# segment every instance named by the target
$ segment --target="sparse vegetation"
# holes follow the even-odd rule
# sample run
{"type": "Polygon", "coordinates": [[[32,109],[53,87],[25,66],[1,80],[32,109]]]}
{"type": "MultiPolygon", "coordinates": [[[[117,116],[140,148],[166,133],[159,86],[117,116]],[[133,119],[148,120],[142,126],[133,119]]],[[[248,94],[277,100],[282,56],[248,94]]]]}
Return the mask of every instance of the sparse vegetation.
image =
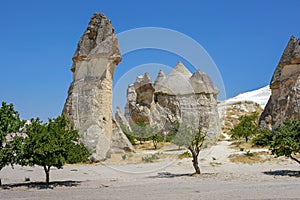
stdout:
{"type": "Polygon", "coordinates": [[[246,153],[240,154],[233,154],[229,156],[230,161],[232,162],[239,163],[249,164],[258,163],[269,161],[271,160],[270,156],[268,152],[251,152],[247,151],[246,153]]]}
{"type": "Polygon", "coordinates": [[[274,156],[277,157],[284,156],[289,158],[295,161],[299,164],[300,164],[300,157],[299,159],[300,151],[300,122],[299,120],[296,120],[292,121],[287,121],[278,127],[278,129],[272,132],[268,131],[263,132],[255,138],[255,144],[265,146],[269,146],[269,149],[274,156]]]}
{"type": "Polygon", "coordinates": [[[178,155],[178,157],[179,159],[190,158],[192,157],[191,153],[188,151],[186,151],[178,155]]]}
{"type": "Polygon", "coordinates": [[[159,159],[160,157],[156,154],[151,154],[153,155],[149,155],[142,157],[142,161],[147,163],[151,163],[159,159]]]}
{"type": "Polygon", "coordinates": [[[196,174],[201,174],[198,162],[198,156],[204,143],[204,140],[206,136],[206,134],[202,132],[202,130],[200,127],[197,129],[194,128],[185,124],[181,124],[177,133],[175,137],[173,138],[172,142],[177,145],[180,146],[184,146],[191,152],[193,160],[192,159],[194,169],[196,174]]]}

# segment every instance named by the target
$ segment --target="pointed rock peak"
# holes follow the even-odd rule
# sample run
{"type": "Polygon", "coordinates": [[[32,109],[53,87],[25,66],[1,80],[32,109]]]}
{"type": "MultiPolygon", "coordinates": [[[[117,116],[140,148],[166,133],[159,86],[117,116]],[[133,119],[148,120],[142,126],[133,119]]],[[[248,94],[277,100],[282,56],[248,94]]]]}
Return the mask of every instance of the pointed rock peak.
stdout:
{"type": "Polygon", "coordinates": [[[192,76],[192,74],[181,61],[179,61],[169,75],[173,75],[175,74],[177,75],[179,73],[185,76],[190,76],[188,77],[192,76]]]}
{"type": "Polygon", "coordinates": [[[140,76],[137,76],[135,83],[142,82],[144,76],[142,75],[138,75],[140,76]]]}
{"type": "Polygon", "coordinates": [[[294,58],[298,57],[295,53],[296,50],[297,52],[297,46],[300,46],[298,45],[297,44],[297,39],[293,36],[291,36],[289,41],[288,42],[280,60],[279,65],[281,67],[283,67],[285,65],[291,64],[293,59],[296,59],[294,58]]]}
{"type": "Polygon", "coordinates": [[[161,69],[158,74],[154,84],[156,85],[161,83],[165,78],[166,80],[166,75],[165,74],[161,69]]]}
{"type": "Polygon", "coordinates": [[[210,77],[206,74],[200,70],[197,70],[192,76],[190,79],[191,85],[193,86],[195,93],[201,93],[214,94],[218,94],[218,89],[214,87],[214,85],[210,77]]]}
{"type": "Polygon", "coordinates": [[[102,54],[104,53],[108,55],[113,55],[116,64],[121,61],[121,53],[118,45],[118,41],[114,34],[114,29],[112,25],[110,20],[102,13],[95,13],[91,18],[87,28],[83,35],[81,37],[78,43],[77,48],[72,59],[76,63],[91,57],[97,54],[102,54]]]}
{"type": "Polygon", "coordinates": [[[198,79],[202,79],[204,75],[205,77],[206,74],[199,69],[192,75],[191,80],[198,79]]]}
{"type": "Polygon", "coordinates": [[[143,81],[149,83],[153,82],[152,81],[150,76],[148,72],[146,72],[143,77],[143,81]]]}
{"type": "Polygon", "coordinates": [[[116,113],[121,113],[121,110],[119,106],[117,106],[116,109],[116,113]]]}
{"type": "Polygon", "coordinates": [[[158,74],[157,79],[158,77],[162,78],[166,78],[166,75],[165,74],[161,69],[158,74]]]}
{"type": "Polygon", "coordinates": [[[134,88],[137,89],[143,86],[148,84],[152,84],[152,81],[148,72],[147,72],[143,75],[138,76],[134,84],[134,88]]]}

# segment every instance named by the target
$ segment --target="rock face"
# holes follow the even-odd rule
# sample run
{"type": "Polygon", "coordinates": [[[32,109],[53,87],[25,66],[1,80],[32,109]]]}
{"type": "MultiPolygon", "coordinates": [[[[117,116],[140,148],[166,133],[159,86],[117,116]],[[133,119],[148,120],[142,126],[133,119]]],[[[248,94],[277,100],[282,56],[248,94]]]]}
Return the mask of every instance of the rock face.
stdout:
{"type": "Polygon", "coordinates": [[[272,94],[265,109],[264,110],[260,118],[260,126],[263,128],[268,128],[272,130],[276,129],[280,124],[286,120],[300,119],[300,40],[292,36],[289,41],[278,64],[276,68],[270,84],[270,88],[272,92],[272,94]]]}
{"type": "Polygon", "coordinates": [[[102,14],[96,13],[92,17],[86,30],[80,39],[77,49],[72,59],[73,63],[71,70],[73,73],[73,81],[70,86],[67,99],[62,113],[73,122],[75,127],[79,130],[79,133],[83,142],[92,152],[92,159],[97,161],[102,160],[108,157],[110,152],[111,147],[128,148],[132,148],[127,138],[122,137],[118,126],[112,116],[112,85],[114,70],[116,66],[121,60],[121,54],[118,45],[118,41],[114,34],[114,30],[109,19],[102,14]],[[114,141],[119,144],[113,144],[114,141]],[[113,134],[116,132],[117,136],[113,134]]]}
{"type": "Polygon", "coordinates": [[[161,70],[153,83],[147,72],[142,76],[137,77],[135,83],[128,86],[127,93],[127,103],[125,107],[125,116],[129,124],[143,121],[147,124],[154,125],[163,130],[164,133],[167,133],[173,128],[175,123],[180,122],[191,124],[195,127],[201,126],[207,133],[209,139],[214,141],[218,136],[220,132],[219,117],[217,107],[216,97],[219,91],[214,86],[210,78],[204,73],[199,70],[192,74],[180,61],[170,73],[167,77],[161,70]]]}
{"type": "Polygon", "coordinates": [[[263,110],[266,105],[271,94],[271,89],[270,91],[269,86],[267,86],[253,91],[242,93],[236,96],[220,102],[218,103],[218,107],[220,118],[222,130],[223,133],[229,133],[234,126],[239,122],[239,117],[250,114],[253,112],[258,112],[256,113],[261,114],[263,110]]]}

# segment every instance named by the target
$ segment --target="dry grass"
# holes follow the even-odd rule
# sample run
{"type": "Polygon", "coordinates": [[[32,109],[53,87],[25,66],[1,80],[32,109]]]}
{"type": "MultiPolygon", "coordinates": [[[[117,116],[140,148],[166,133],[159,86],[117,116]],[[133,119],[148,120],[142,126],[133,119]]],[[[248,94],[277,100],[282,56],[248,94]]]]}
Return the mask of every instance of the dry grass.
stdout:
{"type": "Polygon", "coordinates": [[[230,161],[236,163],[252,164],[253,163],[261,163],[273,160],[273,157],[267,152],[256,152],[252,153],[238,154],[233,154],[229,156],[230,161]]]}
{"type": "Polygon", "coordinates": [[[247,149],[251,149],[253,146],[250,142],[246,143],[245,142],[233,141],[230,146],[231,149],[239,150],[243,151],[247,149]]]}
{"type": "Polygon", "coordinates": [[[213,161],[209,163],[211,166],[219,166],[223,164],[221,162],[217,162],[213,161]]]}
{"type": "Polygon", "coordinates": [[[178,157],[179,159],[190,158],[192,157],[191,153],[187,151],[184,152],[178,155],[178,157]]]}
{"type": "Polygon", "coordinates": [[[227,138],[221,133],[218,138],[218,141],[223,141],[227,138]]]}

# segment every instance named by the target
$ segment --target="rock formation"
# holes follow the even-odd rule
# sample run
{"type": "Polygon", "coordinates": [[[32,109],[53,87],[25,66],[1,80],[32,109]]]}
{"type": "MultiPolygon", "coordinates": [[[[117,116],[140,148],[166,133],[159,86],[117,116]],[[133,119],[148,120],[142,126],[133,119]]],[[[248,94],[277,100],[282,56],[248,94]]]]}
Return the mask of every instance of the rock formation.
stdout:
{"type": "Polygon", "coordinates": [[[155,125],[162,129],[164,133],[168,133],[173,128],[175,123],[180,122],[191,124],[195,127],[201,126],[208,134],[208,138],[214,141],[220,133],[219,118],[218,114],[216,97],[218,93],[218,89],[215,88],[210,78],[204,73],[199,70],[192,74],[180,61],[170,73],[167,77],[161,70],[153,83],[147,72],[142,76],[137,77],[135,83],[128,86],[127,93],[127,103],[125,107],[125,116],[129,124],[144,121],[146,124],[155,125]]]}
{"type": "Polygon", "coordinates": [[[260,115],[265,107],[267,103],[271,93],[271,91],[268,86],[256,90],[242,93],[236,96],[223,101],[218,102],[218,108],[219,112],[222,131],[224,133],[229,133],[234,126],[239,122],[239,117],[243,116],[244,115],[248,115],[254,112],[256,112],[260,115]]]}
{"type": "Polygon", "coordinates": [[[86,30],[80,39],[77,49],[72,59],[73,63],[71,70],[73,74],[73,81],[70,86],[67,99],[62,113],[73,122],[75,127],[79,130],[79,133],[83,142],[92,152],[92,159],[97,161],[102,160],[108,157],[110,152],[111,148],[133,149],[126,137],[123,137],[118,124],[113,120],[112,113],[112,85],[114,70],[116,66],[121,60],[121,55],[118,44],[118,41],[114,34],[114,30],[109,19],[102,14],[96,13],[92,17],[86,30]]]}
{"type": "Polygon", "coordinates": [[[286,120],[300,119],[300,40],[292,36],[289,41],[278,64],[276,68],[270,84],[270,88],[272,93],[267,105],[262,114],[260,118],[260,126],[263,128],[268,128],[273,130],[277,128],[280,124],[286,120]]]}

